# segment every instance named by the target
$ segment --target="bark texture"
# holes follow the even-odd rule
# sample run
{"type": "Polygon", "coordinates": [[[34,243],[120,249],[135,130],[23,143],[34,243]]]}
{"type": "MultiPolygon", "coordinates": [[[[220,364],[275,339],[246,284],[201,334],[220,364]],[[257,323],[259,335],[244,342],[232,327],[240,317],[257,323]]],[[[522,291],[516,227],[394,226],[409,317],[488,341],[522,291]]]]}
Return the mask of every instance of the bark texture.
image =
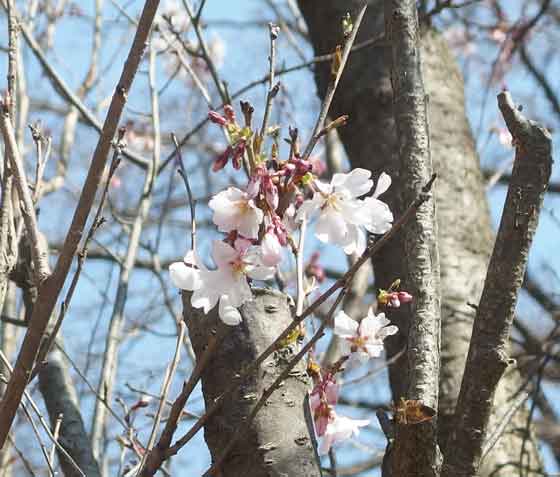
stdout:
{"type": "MultiPolygon", "coordinates": [[[[320,473],[304,416],[304,399],[310,386],[304,363],[300,363],[290,374],[290,378],[275,392],[251,423],[245,435],[227,456],[220,469],[222,477],[235,477],[249,475],[253,477],[281,477],[286,476],[319,477],[320,473]]],[[[202,374],[202,388],[207,408],[228,387],[234,375],[240,372],[254,361],[293,320],[286,295],[272,290],[254,289],[254,300],[247,303],[240,309],[243,319],[241,324],[228,330],[202,374]]],[[[297,352],[298,344],[291,344],[276,351],[264,362],[259,371],[248,379],[224,401],[220,409],[205,425],[205,438],[215,463],[232,437],[243,428],[246,419],[258,398],[266,387],[270,386],[297,352]]],[[[197,359],[201,356],[205,348],[210,330],[216,328],[218,318],[215,310],[206,316],[199,310],[190,308],[188,300],[184,300],[185,308],[185,317],[197,359]]]]}
{"type": "MultiPolygon", "coordinates": [[[[508,92],[502,92],[498,97],[500,108],[516,144],[516,157],[504,208],[480,303],[477,309],[469,351],[456,411],[456,425],[449,440],[443,477],[473,477],[477,474],[487,433],[489,416],[492,410],[495,389],[508,365],[512,363],[508,356],[509,338],[519,291],[522,285],[533,236],[536,230],[545,192],[550,178],[552,162],[550,134],[542,127],[525,119],[515,107],[508,92]]],[[[538,464],[522,456],[518,469],[509,471],[521,475],[526,475],[525,467],[538,468],[538,464]]]]}
{"type": "MultiPolygon", "coordinates": [[[[493,240],[491,224],[477,152],[465,111],[464,85],[459,69],[444,39],[435,30],[422,30],[422,67],[426,92],[429,98],[428,109],[431,151],[434,171],[439,175],[434,187],[437,207],[439,253],[442,295],[441,302],[442,330],[438,430],[441,443],[445,442],[453,423],[453,414],[459,391],[471,334],[474,311],[469,305],[479,303],[493,240]]],[[[370,169],[375,178],[384,170],[394,178],[393,185],[382,197],[398,215],[405,205],[400,196],[401,182],[393,117],[390,74],[385,61],[391,50],[386,43],[352,53],[331,108],[331,117],[349,113],[348,125],[338,131],[352,166],[370,169]]],[[[307,23],[311,42],[317,55],[331,53],[340,39],[340,20],[347,11],[355,12],[360,7],[361,1],[323,0],[320,6],[314,0],[299,0],[299,6],[307,23]]],[[[526,425],[526,413],[522,409],[513,418],[505,433],[485,460],[480,476],[511,477],[511,468],[506,464],[519,461],[524,434],[517,432],[526,425]]],[[[373,257],[376,286],[386,289],[395,278],[406,276],[402,239],[399,235],[386,246],[383,253],[373,257]]],[[[501,381],[495,397],[495,411],[491,420],[491,427],[508,411],[510,398],[520,387],[521,381],[516,370],[512,368],[501,381]]],[[[383,2],[373,0],[370,4],[357,39],[357,43],[382,34],[384,27],[383,2]]],[[[386,340],[389,356],[394,355],[406,347],[409,324],[406,307],[388,316],[399,326],[400,333],[386,340]]],[[[409,368],[405,356],[388,368],[394,401],[405,395],[409,368]]],[[[319,96],[324,96],[330,73],[330,66],[321,64],[316,67],[315,77],[319,96]]],[[[537,461],[535,444],[532,440],[525,448],[537,461]]]]}
{"type": "MultiPolygon", "coordinates": [[[[433,174],[428,127],[427,102],[421,68],[420,41],[415,0],[386,0],[385,5],[385,29],[387,41],[391,44],[391,57],[390,64],[394,111],[401,175],[401,189],[402,203],[409,204],[418,196],[433,174]]],[[[436,208],[433,199],[421,205],[404,230],[404,257],[408,274],[403,279],[403,286],[415,297],[411,312],[407,348],[409,379],[406,395],[407,399],[419,400],[435,410],[438,404],[440,352],[440,284],[437,239],[436,208]]],[[[395,441],[392,457],[392,474],[405,476],[439,476],[441,457],[437,441],[437,418],[419,425],[397,422],[395,441]]]]}
{"type": "MultiPolygon", "coordinates": [[[[48,361],[39,371],[39,388],[45,402],[51,423],[53,427],[59,416],[62,415],[59,437],[59,442],[69,454],[87,477],[100,477],[101,475],[98,464],[93,455],[91,443],[85,428],[74,387],[68,372],[68,364],[60,352],[54,351],[49,354],[48,361]]],[[[75,468],[63,455],[59,453],[60,466],[65,477],[76,477],[80,475],[75,468]]]]}

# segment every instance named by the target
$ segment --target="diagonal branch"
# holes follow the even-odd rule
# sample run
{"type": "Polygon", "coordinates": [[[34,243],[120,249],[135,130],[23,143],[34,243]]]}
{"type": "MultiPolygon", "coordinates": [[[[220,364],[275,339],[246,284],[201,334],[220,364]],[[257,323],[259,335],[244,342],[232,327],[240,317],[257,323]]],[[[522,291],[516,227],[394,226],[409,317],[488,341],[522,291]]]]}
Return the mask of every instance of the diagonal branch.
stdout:
{"type": "Polygon", "coordinates": [[[52,275],[43,282],[39,289],[39,295],[34,307],[30,324],[20,350],[14,370],[0,406],[0,449],[4,445],[29,378],[44,333],[57,300],[73,261],[98,189],[115,133],[138,67],[142,59],[150,30],[160,0],[146,0],[132,45],[110,105],[102,132],[93,155],[90,167],[62,250],[52,275]]]}
{"type": "Polygon", "coordinates": [[[525,118],[515,106],[509,93],[503,92],[498,95],[498,105],[516,145],[516,155],[510,184],[482,295],[475,318],[468,356],[455,415],[455,427],[447,444],[443,472],[444,477],[464,477],[477,475],[486,436],[489,417],[492,411],[494,394],[499,381],[510,363],[507,353],[507,347],[519,290],[522,285],[532,239],[537,227],[539,214],[550,176],[552,163],[550,134],[541,126],[525,118]]]}

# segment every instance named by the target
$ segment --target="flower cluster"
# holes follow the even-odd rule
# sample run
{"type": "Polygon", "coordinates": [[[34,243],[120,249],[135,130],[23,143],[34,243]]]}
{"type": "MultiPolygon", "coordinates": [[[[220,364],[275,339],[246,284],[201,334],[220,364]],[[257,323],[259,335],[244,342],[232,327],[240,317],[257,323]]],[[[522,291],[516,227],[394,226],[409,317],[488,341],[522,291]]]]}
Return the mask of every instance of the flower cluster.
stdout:
{"type": "Polygon", "coordinates": [[[310,395],[309,402],[314,421],[316,435],[323,438],[319,450],[319,454],[326,454],[334,443],[345,440],[359,433],[359,428],[369,424],[369,420],[355,420],[344,416],[338,415],[334,409],[338,399],[339,386],[336,382],[333,372],[331,371],[322,376],[319,371],[315,377],[315,385],[310,395]]]}
{"type": "Polygon", "coordinates": [[[314,421],[316,436],[323,438],[318,451],[322,454],[327,453],[332,445],[340,441],[348,439],[358,434],[360,428],[368,425],[370,420],[355,420],[338,414],[335,410],[339,394],[339,385],[336,380],[336,374],[342,370],[342,364],[348,360],[353,361],[364,362],[371,358],[379,357],[383,349],[383,341],[387,336],[395,334],[398,330],[396,326],[390,325],[384,314],[375,315],[370,307],[367,317],[358,323],[341,310],[334,318],[334,333],[343,339],[343,357],[328,370],[321,370],[316,366],[311,365],[308,369],[314,381],[314,386],[309,398],[310,406],[314,421]]]}
{"type": "MultiPolygon", "coordinates": [[[[315,235],[320,241],[341,246],[346,253],[362,253],[366,247],[366,231],[377,234],[385,233],[391,226],[393,216],[387,205],[378,198],[391,184],[391,178],[384,172],[379,178],[372,196],[367,196],[373,188],[370,171],[357,168],[348,173],[335,173],[330,183],[323,182],[316,176],[323,171],[317,165],[317,159],[309,160],[300,155],[297,129],[289,129],[290,154],[284,159],[280,159],[279,128],[270,128],[264,133],[254,132],[252,125],[253,108],[247,103],[241,102],[243,124],[239,123],[232,105],[226,105],[222,113],[209,111],[209,120],[222,128],[230,144],[213,162],[212,171],[221,171],[230,161],[235,171],[243,168],[247,175],[246,187],[229,187],[212,197],[208,205],[212,212],[212,219],[218,230],[226,234],[225,238],[214,242],[211,248],[215,269],[207,269],[194,251],[189,251],[182,262],[173,263],[170,268],[171,279],[177,287],[192,292],[191,305],[207,313],[218,304],[220,318],[229,325],[236,325],[242,320],[238,308],[251,298],[250,280],[268,280],[273,278],[285,253],[296,249],[292,234],[297,233],[301,222],[316,218],[315,235]],[[270,153],[263,150],[266,137],[273,141],[270,153]]],[[[308,270],[320,282],[323,278],[315,256],[308,270]]]]}

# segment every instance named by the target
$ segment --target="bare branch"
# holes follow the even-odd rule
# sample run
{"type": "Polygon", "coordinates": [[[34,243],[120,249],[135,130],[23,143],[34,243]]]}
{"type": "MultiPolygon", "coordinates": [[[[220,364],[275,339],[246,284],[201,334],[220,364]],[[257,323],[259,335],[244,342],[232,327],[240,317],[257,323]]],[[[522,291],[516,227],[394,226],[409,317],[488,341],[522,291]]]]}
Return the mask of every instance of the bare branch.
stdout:
{"type": "Polygon", "coordinates": [[[550,177],[552,160],[550,134],[542,127],[532,121],[527,120],[515,106],[509,93],[503,92],[498,95],[498,104],[515,142],[516,154],[511,180],[481,299],[476,314],[466,365],[455,415],[456,423],[447,445],[443,470],[443,477],[464,477],[476,475],[479,466],[496,388],[504,372],[510,363],[507,351],[510,329],[512,325],[518,293],[523,281],[530,246],[536,229],[545,191],[550,177]]]}

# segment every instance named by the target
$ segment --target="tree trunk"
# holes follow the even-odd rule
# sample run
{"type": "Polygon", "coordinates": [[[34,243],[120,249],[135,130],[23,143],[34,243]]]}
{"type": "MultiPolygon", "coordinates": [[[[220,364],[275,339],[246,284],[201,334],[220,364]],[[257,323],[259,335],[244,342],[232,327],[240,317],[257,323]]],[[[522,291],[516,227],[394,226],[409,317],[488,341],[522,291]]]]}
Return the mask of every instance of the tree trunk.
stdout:
{"type": "MultiPolygon", "coordinates": [[[[305,397],[310,386],[304,363],[300,362],[293,370],[284,384],[275,392],[249,425],[243,437],[227,456],[221,466],[221,477],[249,476],[254,477],[280,477],[284,476],[319,477],[320,473],[306,423],[304,408],[305,397]]],[[[228,329],[202,374],[202,388],[207,408],[229,385],[233,376],[251,364],[293,320],[286,295],[273,290],[253,289],[254,300],[245,304],[240,310],[243,318],[242,324],[228,329]]],[[[297,343],[280,348],[265,360],[259,371],[244,381],[237,390],[228,396],[218,411],[205,426],[205,438],[214,463],[219,459],[223,450],[234,435],[243,431],[247,417],[265,388],[272,384],[299,349],[297,343]]],[[[198,309],[192,309],[188,299],[184,299],[185,319],[196,356],[200,359],[212,329],[216,329],[218,317],[215,309],[206,316],[198,309]]]]}
{"type": "MultiPolygon", "coordinates": [[[[422,52],[424,82],[429,99],[428,109],[431,151],[434,169],[438,176],[435,186],[442,295],[441,309],[442,327],[441,360],[438,427],[440,442],[445,442],[453,423],[451,419],[459,391],[471,334],[474,311],[470,304],[478,304],[493,243],[493,235],[478,157],[464,106],[464,84],[457,65],[443,38],[435,30],[427,29],[422,32],[422,52]]],[[[352,54],[331,108],[332,117],[349,114],[349,122],[339,132],[352,166],[370,169],[376,178],[384,170],[394,178],[393,185],[383,197],[398,216],[406,204],[402,204],[398,157],[392,107],[392,92],[388,65],[390,50],[389,45],[380,43],[352,54]]],[[[324,0],[319,7],[313,0],[299,0],[299,5],[308,26],[311,41],[316,55],[331,53],[341,41],[341,19],[347,11],[356,12],[362,1],[324,0]]],[[[480,475],[511,476],[520,457],[524,435],[517,430],[526,428],[526,411],[522,409],[515,414],[505,433],[485,460],[480,475]]],[[[394,279],[406,276],[402,241],[397,237],[373,261],[377,288],[387,288],[394,279]]],[[[495,396],[495,410],[490,426],[491,430],[509,408],[510,399],[522,384],[518,373],[514,369],[503,377],[495,396]]],[[[384,30],[383,1],[370,1],[356,43],[381,35],[384,30]]],[[[388,368],[393,398],[396,402],[406,392],[408,380],[407,359],[405,355],[388,368]]],[[[405,307],[390,315],[391,320],[397,323],[401,333],[386,340],[389,357],[406,347],[408,331],[405,307]]],[[[323,97],[330,77],[330,64],[319,64],[315,72],[319,97],[323,97]]],[[[531,454],[530,461],[538,474],[539,462],[534,439],[524,449],[531,454]]]]}

